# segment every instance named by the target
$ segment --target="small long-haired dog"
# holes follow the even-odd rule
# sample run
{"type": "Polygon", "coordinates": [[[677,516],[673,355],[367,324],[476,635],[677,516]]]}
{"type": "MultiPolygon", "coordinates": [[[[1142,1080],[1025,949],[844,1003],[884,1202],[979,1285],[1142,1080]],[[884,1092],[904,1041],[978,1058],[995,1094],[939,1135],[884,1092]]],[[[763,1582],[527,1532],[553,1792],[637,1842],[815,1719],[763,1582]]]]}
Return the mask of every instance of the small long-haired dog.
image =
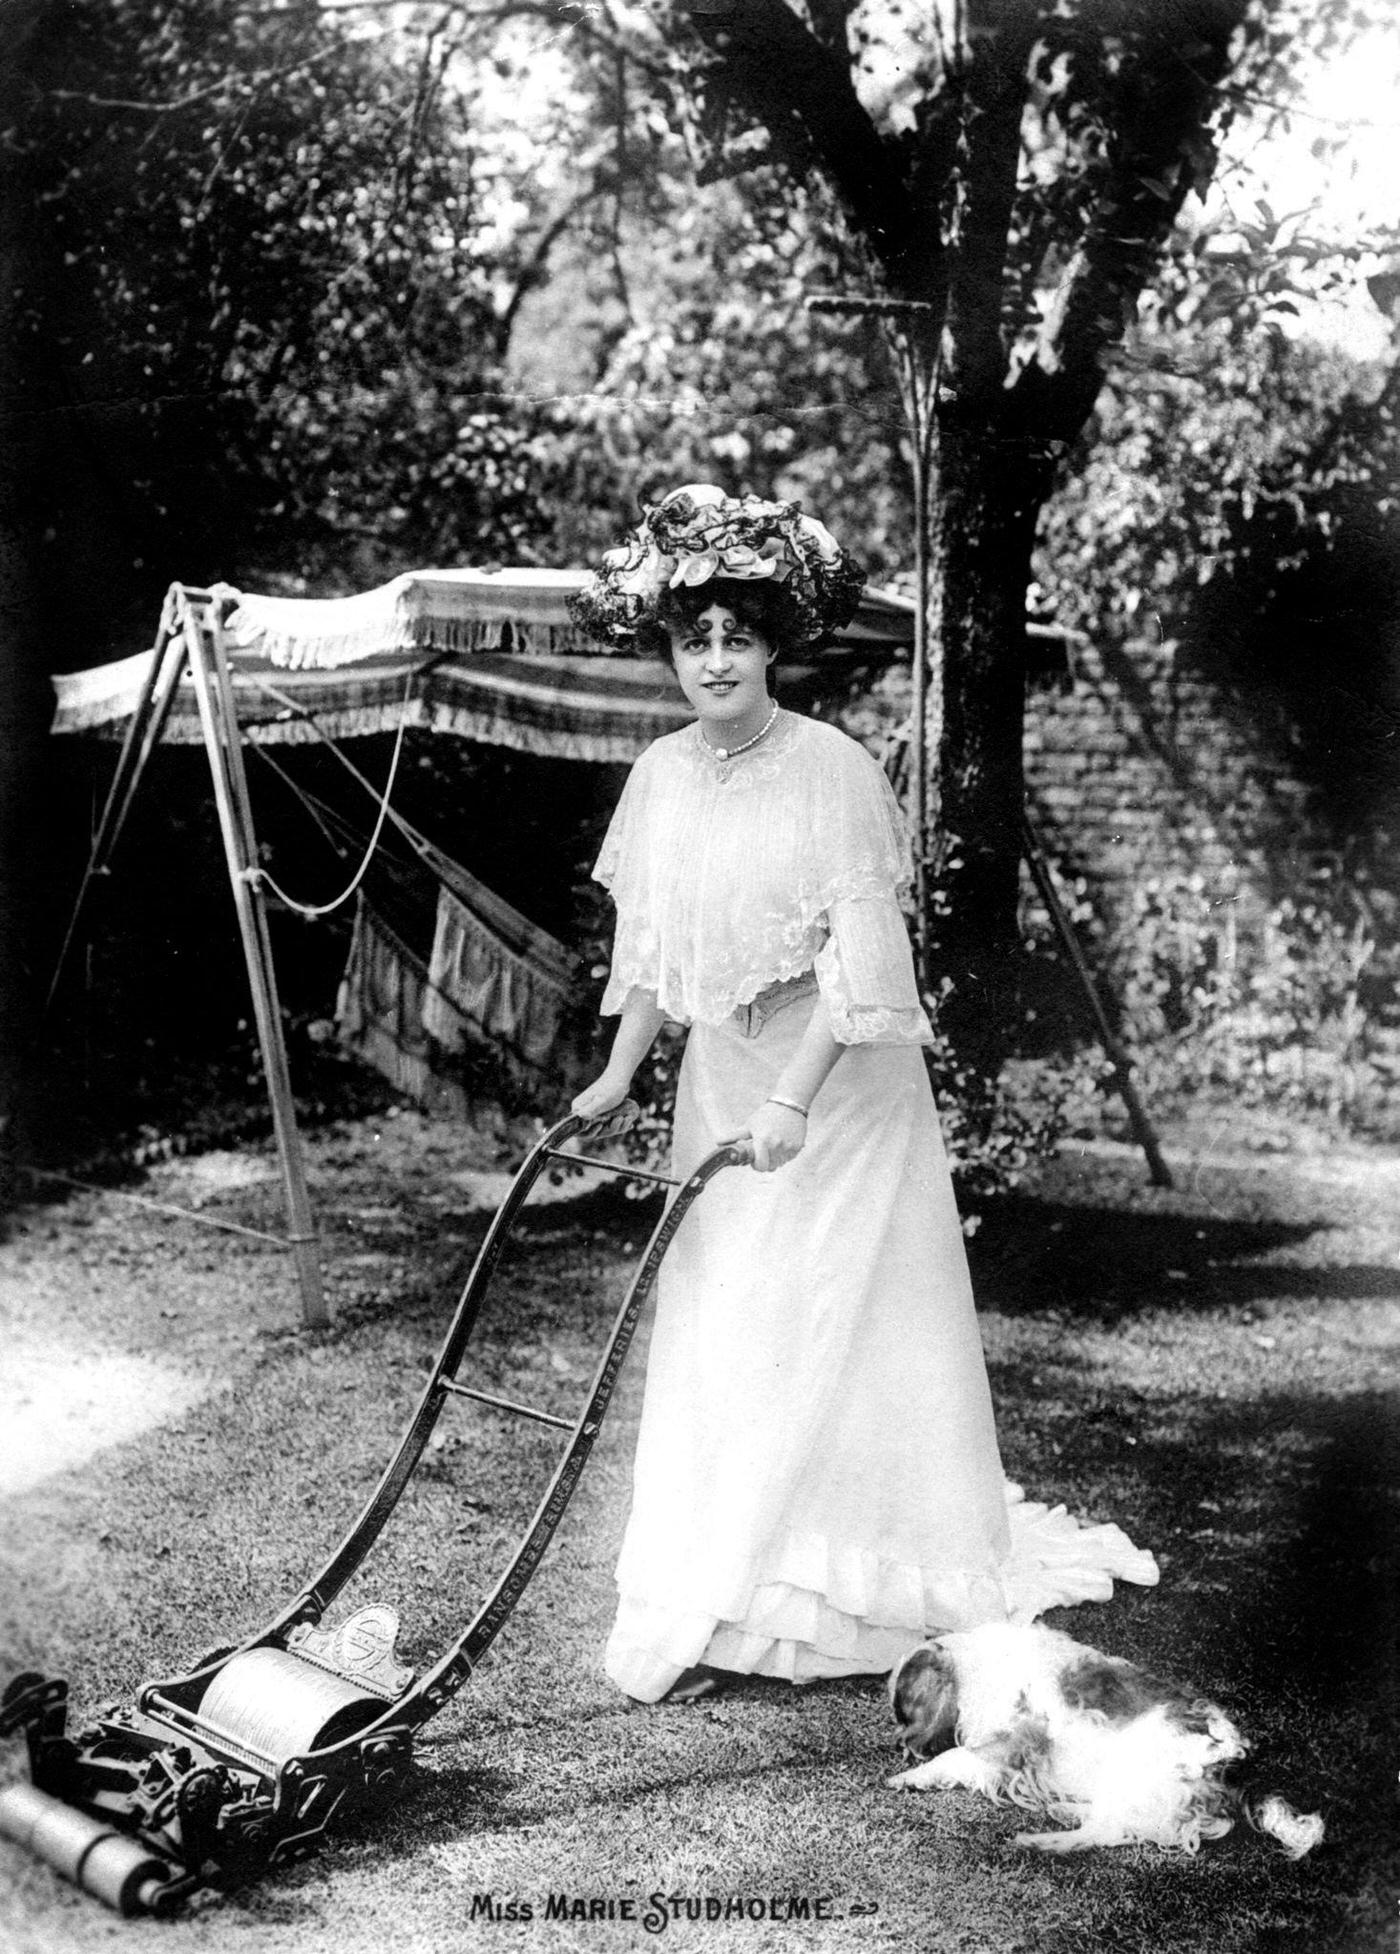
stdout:
{"type": "Polygon", "coordinates": [[[1253,1797],[1225,1782],[1224,1773],[1249,1750],[1244,1738],[1219,1706],[1044,1626],[996,1624],[942,1636],[908,1654],[891,1675],[891,1699],[907,1756],[925,1760],[889,1780],[890,1785],[915,1790],[965,1788],[1049,1817],[1075,1829],[1017,1834],[1016,1844],[1062,1853],[1100,1846],[1151,1843],[1196,1852],[1202,1841],[1223,1836],[1240,1818],[1275,1838],[1290,1858],[1299,1859],[1320,1842],[1324,1828],[1320,1815],[1298,1815],[1280,1796],[1253,1797]]]}

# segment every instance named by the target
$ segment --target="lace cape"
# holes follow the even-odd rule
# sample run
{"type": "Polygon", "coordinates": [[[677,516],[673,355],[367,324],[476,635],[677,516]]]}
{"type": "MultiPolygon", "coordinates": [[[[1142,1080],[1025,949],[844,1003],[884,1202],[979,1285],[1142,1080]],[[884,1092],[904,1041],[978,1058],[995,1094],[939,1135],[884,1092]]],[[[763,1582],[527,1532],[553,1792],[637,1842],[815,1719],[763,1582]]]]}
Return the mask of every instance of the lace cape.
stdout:
{"type": "Polygon", "coordinates": [[[593,874],[611,891],[618,912],[612,967],[601,1010],[617,1013],[634,987],[653,992],[665,1014],[679,1022],[718,1023],[770,985],[814,967],[832,1010],[833,1027],[843,1042],[924,1042],[930,1034],[917,998],[907,937],[895,900],[912,875],[897,802],[883,771],[861,745],[828,725],[783,711],[768,739],[732,761],[717,761],[696,723],[655,742],[633,766],[593,874]]]}

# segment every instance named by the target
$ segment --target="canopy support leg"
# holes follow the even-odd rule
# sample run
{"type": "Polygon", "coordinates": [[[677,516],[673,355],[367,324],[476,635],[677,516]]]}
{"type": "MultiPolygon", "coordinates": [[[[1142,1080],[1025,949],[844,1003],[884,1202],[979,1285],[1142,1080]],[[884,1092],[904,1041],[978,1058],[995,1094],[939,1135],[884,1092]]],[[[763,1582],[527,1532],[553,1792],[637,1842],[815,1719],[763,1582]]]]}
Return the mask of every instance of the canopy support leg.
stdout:
{"type": "Polygon", "coordinates": [[[173,589],[166,599],[149,669],[125,736],[108,794],[93,836],[88,861],[51,979],[45,1006],[46,1015],[51,1012],[70,953],[76,940],[94,880],[106,873],[150,756],[161,737],[185,666],[185,645],[175,621],[176,595],[173,589]]]}
{"type": "Polygon", "coordinates": [[[1028,814],[1022,814],[1022,844],[1024,857],[1055,928],[1066,951],[1097,1028],[1099,1039],[1112,1068],[1115,1086],[1124,1102],[1135,1140],[1145,1155],[1152,1185],[1169,1189],[1175,1184],[1133,1080],[1131,1056],[1116,1035],[1078,936],[1054,885],[1040,839],[1028,814]]]}
{"type": "Polygon", "coordinates": [[[180,589],[177,598],[177,628],[182,632],[193,678],[249,979],[291,1227],[289,1241],[295,1258],[305,1328],[327,1328],[331,1318],[323,1292],[319,1252],[306,1181],[300,1137],[296,1121],[264,901],[257,868],[257,848],[231,681],[213,600],[180,589]]]}

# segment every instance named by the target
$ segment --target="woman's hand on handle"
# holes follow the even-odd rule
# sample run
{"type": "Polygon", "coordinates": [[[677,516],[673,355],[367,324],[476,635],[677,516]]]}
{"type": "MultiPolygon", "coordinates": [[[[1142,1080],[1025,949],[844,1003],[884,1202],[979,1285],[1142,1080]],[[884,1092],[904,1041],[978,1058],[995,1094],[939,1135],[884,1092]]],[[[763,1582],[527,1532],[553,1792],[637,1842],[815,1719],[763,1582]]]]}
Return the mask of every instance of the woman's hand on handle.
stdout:
{"type": "Polygon", "coordinates": [[[790,1162],[802,1151],[807,1135],[807,1121],[805,1116],[793,1108],[766,1100],[749,1121],[747,1130],[753,1145],[753,1168],[759,1172],[771,1172],[790,1162]]]}
{"type": "Polygon", "coordinates": [[[753,1142],[754,1169],[768,1173],[788,1163],[802,1151],[808,1135],[808,1117],[802,1109],[810,1106],[844,1049],[832,1033],[825,1001],[818,996],[798,1048],[771,1088],[772,1095],[757,1109],[747,1128],[753,1142]]]}
{"type": "Polygon", "coordinates": [[[608,1062],[603,1073],[572,1100],[571,1111],[580,1118],[593,1119],[611,1111],[627,1096],[634,1073],[651,1046],[664,1020],[654,996],[640,989],[633,989],[625,1000],[608,1062]]]}
{"type": "Polygon", "coordinates": [[[627,1095],[632,1077],[608,1066],[598,1078],[580,1092],[571,1103],[571,1112],[582,1119],[596,1119],[617,1107],[627,1095]]]}

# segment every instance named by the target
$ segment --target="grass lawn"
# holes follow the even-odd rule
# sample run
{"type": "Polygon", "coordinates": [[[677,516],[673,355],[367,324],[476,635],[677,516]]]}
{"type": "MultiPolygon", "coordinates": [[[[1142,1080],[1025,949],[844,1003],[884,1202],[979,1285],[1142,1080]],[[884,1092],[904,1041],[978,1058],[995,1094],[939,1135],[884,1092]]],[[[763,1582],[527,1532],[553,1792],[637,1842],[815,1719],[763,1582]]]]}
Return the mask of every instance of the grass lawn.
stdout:
{"type": "MultiPolygon", "coordinates": [[[[1059,1627],[1218,1695],[1256,1742],[1260,1781],[1328,1820],[1327,1844],[1297,1867],[1246,1831],[1188,1858],[1141,1848],[1051,1861],[1013,1847],[1018,1817],[961,1794],[916,1797],[884,1788],[899,1762],[881,1684],[863,1680],[800,1691],[753,1681],[692,1707],[629,1708],[600,1673],[641,1383],[640,1344],[557,1542],[479,1674],[422,1736],[413,1791],[391,1810],[336,1831],[319,1857],[168,1923],[125,1922],[0,1846],[0,1943],[8,1950],[342,1954],[487,1948],[916,1949],[1361,1954],[1395,1945],[1395,1350],[1400,1338],[1400,1161],[1366,1156],[1187,1161],[1176,1192],[1152,1191],[1132,1155],[1103,1148],[1065,1156],[974,1240],[975,1269],[1007,1467],[1032,1496],[1121,1524],[1162,1562],[1161,1587],[1051,1617],[1059,1627]],[[824,1902],[820,1921],[625,1922],[653,1896],[824,1902]],[[613,1920],[546,1920],[550,1895],[612,1911],[613,1920]]],[[[202,1648],[250,1629],[319,1563],[367,1493],[413,1402],[499,1188],[497,1141],[403,1112],[324,1129],[309,1139],[337,1326],[301,1335],[290,1268],[276,1250],[92,1194],[23,1210],[0,1249],[8,1428],[0,1666],[68,1676],[80,1716],[202,1648]]],[[[503,1564],[557,1439],[460,1402],[449,1408],[387,1540],[346,1598],[396,1604],[410,1661],[441,1647],[503,1564]]],[[[573,1191],[530,1212],[474,1346],[482,1374],[509,1395],[567,1410],[576,1402],[647,1228],[645,1206],[573,1191]]],[[[140,1191],[252,1226],[281,1226],[274,1161],[257,1147],[163,1165],[140,1191]]]]}

